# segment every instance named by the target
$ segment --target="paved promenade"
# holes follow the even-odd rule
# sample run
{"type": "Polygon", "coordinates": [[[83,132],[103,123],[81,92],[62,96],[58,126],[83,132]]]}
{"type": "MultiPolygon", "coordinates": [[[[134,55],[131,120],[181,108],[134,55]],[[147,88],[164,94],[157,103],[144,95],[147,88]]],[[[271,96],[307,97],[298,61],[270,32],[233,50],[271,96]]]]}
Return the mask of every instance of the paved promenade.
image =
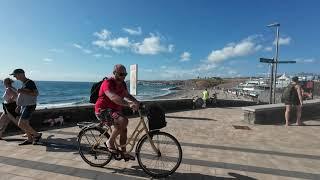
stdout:
{"type": "MultiPolygon", "coordinates": [[[[281,125],[249,125],[242,122],[243,116],[240,108],[210,108],[206,109],[170,113],[167,114],[168,126],[162,130],[173,134],[180,142],[183,149],[183,161],[176,173],[172,175],[169,179],[195,180],[200,179],[274,179],[320,179],[320,119],[306,121],[307,126],[300,127],[296,126],[285,127],[281,125]],[[235,126],[247,126],[250,128],[236,129],[235,126]]],[[[43,141],[38,145],[17,146],[24,139],[19,135],[5,137],[5,141],[0,141],[0,179],[21,179],[25,180],[32,179],[59,179],[63,180],[82,179],[150,179],[139,167],[137,161],[126,162],[113,160],[103,168],[90,167],[81,158],[77,151],[76,136],[80,129],[76,127],[60,128],[43,132],[43,141]]],[[[129,135],[139,118],[130,118],[129,123],[129,135]]]]}

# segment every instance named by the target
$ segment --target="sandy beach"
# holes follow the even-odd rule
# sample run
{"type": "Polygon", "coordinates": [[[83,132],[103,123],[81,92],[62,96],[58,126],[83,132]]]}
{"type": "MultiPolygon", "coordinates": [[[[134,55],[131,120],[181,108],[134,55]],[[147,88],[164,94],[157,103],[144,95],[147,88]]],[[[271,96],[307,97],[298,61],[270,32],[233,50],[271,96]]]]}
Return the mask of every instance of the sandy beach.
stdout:
{"type": "MultiPolygon", "coordinates": [[[[203,90],[199,90],[195,89],[195,90],[182,89],[180,90],[172,90],[174,91],[170,94],[162,96],[156,97],[153,99],[176,99],[189,98],[193,98],[197,96],[202,98],[202,94],[203,90]]],[[[223,90],[212,89],[208,89],[209,95],[211,98],[213,94],[217,94],[217,98],[220,99],[234,100],[253,101],[257,101],[257,99],[252,99],[251,97],[239,96],[241,95],[237,96],[234,94],[221,91],[223,90]]],[[[269,91],[264,91],[263,93],[262,91],[258,98],[258,101],[266,103],[270,102],[269,101],[269,91]]],[[[277,92],[276,95],[276,103],[281,103],[281,97],[282,93],[281,92],[277,92]]],[[[320,97],[320,96],[316,95],[314,95],[313,99],[319,99],[320,97]]]]}
{"type": "MultiPolygon", "coordinates": [[[[202,94],[203,90],[192,90],[182,89],[180,90],[174,90],[174,92],[170,94],[154,98],[155,99],[176,99],[189,98],[193,98],[197,96],[202,98],[202,94]]],[[[251,101],[251,99],[240,96],[237,97],[236,95],[228,93],[224,93],[224,92],[220,90],[208,89],[209,95],[209,97],[212,97],[213,94],[217,94],[217,98],[220,99],[227,99],[232,100],[230,99],[237,100],[244,100],[251,101]]]]}

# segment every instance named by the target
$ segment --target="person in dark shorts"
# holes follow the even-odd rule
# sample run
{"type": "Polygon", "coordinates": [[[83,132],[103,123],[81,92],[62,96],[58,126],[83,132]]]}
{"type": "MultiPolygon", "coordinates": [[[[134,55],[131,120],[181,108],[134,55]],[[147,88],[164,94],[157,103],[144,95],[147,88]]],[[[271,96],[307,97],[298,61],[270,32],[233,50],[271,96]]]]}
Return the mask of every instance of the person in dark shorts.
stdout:
{"type": "MultiPolygon", "coordinates": [[[[126,85],[124,81],[127,74],[126,69],[122,64],[116,64],[113,71],[114,76],[103,81],[100,87],[98,98],[95,104],[95,113],[98,120],[107,122],[109,125],[114,124],[114,129],[110,137],[106,143],[107,148],[110,152],[117,153],[115,146],[115,138],[120,134],[120,145],[124,145],[127,140],[127,130],[128,120],[122,113],[122,108],[126,106],[131,108],[136,111],[139,107],[139,103],[133,96],[129,94],[126,85]],[[129,101],[124,100],[126,97],[129,101]]],[[[133,160],[135,158],[126,152],[125,146],[122,150],[126,158],[133,160]]]]}
{"type": "Polygon", "coordinates": [[[4,93],[2,97],[4,101],[3,100],[2,106],[3,104],[3,113],[1,114],[0,121],[0,139],[2,139],[2,135],[10,121],[14,122],[17,125],[16,117],[18,116],[18,113],[15,112],[16,107],[17,107],[16,103],[16,99],[18,95],[16,88],[15,88],[12,86],[13,80],[9,78],[7,78],[3,80],[3,82],[5,89],[4,93]]]}
{"type": "Polygon", "coordinates": [[[20,115],[18,121],[18,126],[23,130],[24,130],[27,135],[28,139],[23,142],[18,145],[21,145],[36,144],[40,139],[42,135],[42,134],[37,132],[30,126],[29,121],[31,118],[31,116],[34,111],[36,107],[38,92],[36,85],[33,81],[27,78],[26,79],[25,73],[23,69],[15,69],[11,75],[13,75],[16,79],[21,81],[23,83],[21,88],[17,90],[18,94],[17,101],[17,105],[16,112],[21,114],[20,115]]]}
{"type": "Polygon", "coordinates": [[[289,126],[290,114],[292,107],[295,106],[296,108],[296,117],[297,115],[296,125],[300,126],[305,124],[301,121],[302,105],[303,105],[302,90],[301,86],[299,84],[298,77],[293,77],[292,79],[291,86],[292,86],[291,90],[291,94],[289,99],[284,102],[286,107],[285,115],[286,125],[287,126],[289,126]]]}

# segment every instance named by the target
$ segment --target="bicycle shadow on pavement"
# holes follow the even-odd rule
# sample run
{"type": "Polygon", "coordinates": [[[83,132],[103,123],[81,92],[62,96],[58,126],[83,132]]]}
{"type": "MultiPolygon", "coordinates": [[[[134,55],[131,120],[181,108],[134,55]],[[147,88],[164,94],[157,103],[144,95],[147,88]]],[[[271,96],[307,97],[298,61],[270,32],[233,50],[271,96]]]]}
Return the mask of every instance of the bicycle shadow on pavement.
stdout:
{"type": "Polygon", "coordinates": [[[37,143],[37,145],[46,146],[46,151],[51,152],[69,152],[78,151],[77,144],[77,137],[67,138],[52,138],[56,135],[50,135],[45,139],[41,139],[40,142],[37,143]]]}
{"type": "Polygon", "coordinates": [[[217,179],[218,180],[257,180],[257,179],[247,176],[235,173],[230,172],[228,173],[230,177],[224,177],[214,176],[198,173],[191,173],[185,172],[187,173],[176,172],[171,175],[171,176],[164,178],[153,178],[149,176],[142,170],[140,166],[131,166],[131,168],[125,168],[119,169],[108,167],[103,167],[106,169],[115,171],[112,173],[115,173],[133,176],[147,178],[149,177],[151,179],[163,179],[182,180],[192,180],[196,179],[207,180],[217,179]]]}
{"type": "Polygon", "coordinates": [[[231,177],[226,177],[212,176],[199,173],[175,173],[171,176],[165,179],[180,180],[192,180],[196,179],[207,180],[243,180],[257,180],[257,179],[247,176],[235,173],[229,172],[231,173],[228,173],[229,176],[233,176],[231,177]]]}
{"type": "Polygon", "coordinates": [[[196,120],[201,120],[214,121],[218,121],[218,120],[207,118],[192,117],[177,116],[173,116],[167,115],[164,117],[168,118],[181,119],[196,120]]]}

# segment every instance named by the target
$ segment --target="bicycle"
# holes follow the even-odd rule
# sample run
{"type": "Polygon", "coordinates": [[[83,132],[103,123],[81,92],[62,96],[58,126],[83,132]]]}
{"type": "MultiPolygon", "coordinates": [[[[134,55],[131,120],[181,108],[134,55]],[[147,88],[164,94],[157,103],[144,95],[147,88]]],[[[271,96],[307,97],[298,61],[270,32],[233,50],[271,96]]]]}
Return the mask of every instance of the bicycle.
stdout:
{"type": "Polygon", "coordinates": [[[139,165],[145,173],[153,177],[158,178],[166,177],[174,173],[180,165],[182,158],[182,150],[180,144],[176,138],[170,134],[159,130],[149,130],[143,117],[140,109],[138,110],[140,120],[135,129],[132,133],[126,144],[121,146],[116,141],[115,145],[118,150],[118,153],[111,153],[105,145],[106,140],[110,137],[109,132],[113,129],[105,122],[96,123],[88,122],[78,123],[78,126],[83,129],[78,133],[78,143],[80,155],[85,162],[92,166],[98,167],[102,167],[108,164],[113,159],[120,161],[121,159],[128,160],[118,148],[130,146],[128,153],[131,153],[136,143],[138,137],[142,132],[146,132],[139,140],[136,146],[135,153],[139,165]],[[90,143],[89,139],[95,142],[90,143]],[[87,142],[83,141],[87,140],[87,142]]]}

